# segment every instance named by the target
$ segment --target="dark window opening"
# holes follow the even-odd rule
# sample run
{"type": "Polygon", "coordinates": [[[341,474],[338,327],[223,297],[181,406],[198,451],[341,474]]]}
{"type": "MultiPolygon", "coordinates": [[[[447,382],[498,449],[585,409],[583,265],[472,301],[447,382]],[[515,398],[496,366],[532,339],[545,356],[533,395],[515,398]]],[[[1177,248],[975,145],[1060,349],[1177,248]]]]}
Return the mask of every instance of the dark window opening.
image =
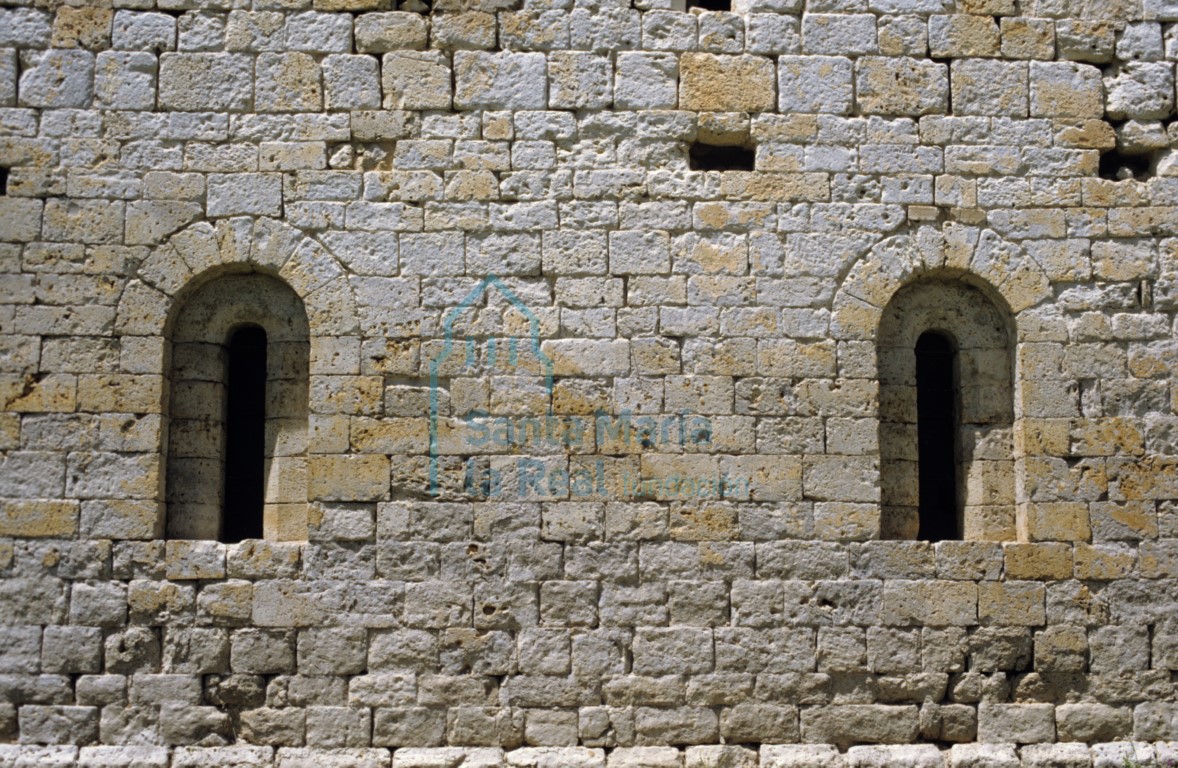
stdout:
{"type": "Polygon", "coordinates": [[[709,11],[720,11],[729,12],[732,10],[731,5],[731,0],[686,0],[686,9],[698,8],[709,11]]]}
{"type": "Polygon", "coordinates": [[[1100,156],[1099,165],[1099,176],[1104,179],[1116,181],[1129,180],[1145,181],[1153,175],[1155,153],[1128,154],[1114,149],[1106,152],[1100,156]]]}
{"type": "Polygon", "coordinates": [[[267,368],[267,338],[264,330],[253,325],[234,330],[229,340],[227,353],[224,496],[221,540],[227,543],[262,537],[265,475],[265,411],[267,368]]]}
{"type": "Polygon", "coordinates": [[[0,167],[0,196],[6,196],[8,191],[8,183],[9,169],[5,167],[0,167]]]}
{"type": "Polygon", "coordinates": [[[692,144],[689,150],[689,166],[691,170],[702,171],[753,171],[755,164],[755,151],[752,147],[711,145],[698,142],[692,144]]]}
{"type": "Polygon", "coordinates": [[[956,445],[958,429],[957,401],[955,378],[955,352],[949,339],[940,333],[929,331],[921,335],[916,344],[916,369],[919,478],[919,539],[934,542],[943,540],[960,539],[956,445]]]}

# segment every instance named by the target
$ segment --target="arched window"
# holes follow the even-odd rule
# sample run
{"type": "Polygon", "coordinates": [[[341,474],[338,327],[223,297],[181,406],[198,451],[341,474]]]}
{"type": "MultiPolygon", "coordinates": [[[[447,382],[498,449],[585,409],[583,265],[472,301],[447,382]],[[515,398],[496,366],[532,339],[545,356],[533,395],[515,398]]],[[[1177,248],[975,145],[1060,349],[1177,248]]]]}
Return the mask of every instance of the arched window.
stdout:
{"type": "Polygon", "coordinates": [[[166,466],[167,537],[185,539],[215,539],[233,543],[248,538],[305,539],[307,518],[306,459],[309,349],[307,318],[303,303],[290,287],[275,277],[258,273],[224,275],[189,288],[178,302],[168,325],[170,340],[168,426],[166,466]]]}
{"type": "Polygon", "coordinates": [[[879,333],[881,489],[882,510],[881,535],[886,538],[1011,540],[1016,539],[1014,481],[1013,323],[1009,312],[996,305],[981,289],[956,279],[925,279],[899,290],[884,310],[879,333]]]}

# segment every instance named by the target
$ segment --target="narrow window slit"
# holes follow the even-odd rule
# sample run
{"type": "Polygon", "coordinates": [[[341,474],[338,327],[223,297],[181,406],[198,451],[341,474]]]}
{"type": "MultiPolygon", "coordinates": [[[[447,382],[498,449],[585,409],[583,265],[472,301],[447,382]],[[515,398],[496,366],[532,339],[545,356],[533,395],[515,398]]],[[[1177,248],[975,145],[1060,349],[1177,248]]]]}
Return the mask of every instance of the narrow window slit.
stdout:
{"type": "Polygon", "coordinates": [[[1137,302],[1139,307],[1146,309],[1151,308],[1153,304],[1153,284],[1151,280],[1146,279],[1139,281],[1137,288],[1137,302]]]}
{"type": "Polygon", "coordinates": [[[916,360],[919,508],[919,539],[933,542],[961,538],[958,504],[957,451],[958,414],[955,377],[956,357],[951,341],[943,334],[931,331],[920,335],[915,348],[916,360]]]}
{"type": "Polygon", "coordinates": [[[267,361],[267,335],[261,327],[245,326],[234,331],[230,337],[227,350],[224,497],[222,540],[229,544],[252,538],[262,538],[265,476],[265,440],[267,361]]]}
{"type": "Polygon", "coordinates": [[[713,145],[700,142],[691,143],[689,151],[689,166],[691,170],[702,171],[753,171],[755,167],[755,150],[751,147],[741,146],[713,145]]]}
{"type": "Polygon", "coordinates": [[[709,11],[717,11],[730,12],[732,8],[731,0],[686,0],[686,7],[688,11],[694,8],[709,11]]]}
{"type": "Polygon", "coordinates": [[[9,169],[6,167],[0,167],[0,196],[6,196],[8,193],[8,185],[9,169]]]}

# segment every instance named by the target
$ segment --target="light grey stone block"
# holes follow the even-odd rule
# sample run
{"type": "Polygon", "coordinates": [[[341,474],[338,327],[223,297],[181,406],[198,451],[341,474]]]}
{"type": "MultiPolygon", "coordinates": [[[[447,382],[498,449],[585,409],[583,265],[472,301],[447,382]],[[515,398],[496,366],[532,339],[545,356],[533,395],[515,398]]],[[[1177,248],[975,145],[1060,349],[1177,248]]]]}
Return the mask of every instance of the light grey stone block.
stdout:
{"type": "Polygon", "coordinates": [[[375,57],[337,54],[324,57],[322,64],[325,106],[328,110],[375,109],[381,106],[381,97],[378,62],[375,57]]]}
{"type": "Polygon", "coordinates": [[[1127,62],[1110,69],[1104,76],[1105,100],[1106,111],[1114,119],[1161,119],[1173,111],[1175,93],[1173,68],[1170,64],[1161,62],[1127,62]]]}
{"type": "Polygon", "coordinates": [[[978,738],[980,742],[997,743],[1034,743],[1053,740],[1055,736],[1054,706],[1049,704],[991,704],[983,702],[979,707],[978,738]]]}
{"type": "Polygon", "coordinates": [[[779,109],[784,112],[803,112],[844,114],[851,111],[853,104],[853,70],[851,59],[839,57],[799,56],[781,56],[778,60],[778,95],[779,109]]]}
{"type": "Polygon", "coordinates": [[[155,106],[157,61],[155,56],[148,53],[107,51],[97,55],[95,78],[95,93],[98,103],[105,108],[132,110],[150,110],[155,106]]]}
{"type": "Polygon", "coordinates": [[[281,210],[282,202],[282,178],[280,174],[211,174],[208,178],[208,197],[207,212],[209,216],[227,216],[247,214],[277,216],[281,210]]]}
{"type": "Polygon", "coordinates": [[[0,10],[0,47],[15,47],[44,48],[49,45],[52,31],[51,15],[44,10],[27,7],[10,7],[0,10]]]}
{"type": "Polygon", "coordinates": [[[96,707],[71,706],[49,706],[28,704],[20,708],[19,713],[20,739],[22,743],[61,744],[71,744],[76,745],[92,743],[97,740],[99,711],[96,707]]]}
{"type": "Polygon", "coordinates": [[[951,747],[948,759],[948,768],[990,768],[1020,768],[1021,763],[1015,747],[1011,744],[984,743],[980,744],[956,744],[951,747]]]}
{"type": "Polygon", "coordinates": [[[808,13],[803,16],[802,25],[802,48],[804,53],[820,55],[852,56],[874,53],[877,49],[876,26],[876,17],[869,14],[836,14],[808,13]]]}
{"type": "Polygon", "coordinates": [[[103,642],[102,631],[99,627],[50,626],[45,628],[41,645],[42,667],[46,672],[61,673],[97,673],[101,671],[103,642]]]}
{"type": "Polygon", "coordinates": [[[324,13],[308,11],[287,15],[285,34],[287,47],[291,50],[312,53],[350,53],[352,48],[352,15],[345,13],[324,13]]]}
{"type": "Polygon", "coordinates": [[[245,111],[251,106],[253,98],[253,58],[243,54],[211,53],[167,53],[160,56],[159,73],[159,105],[166,109],[199,111],[208,110],[239,112],[245,111]]]}
{"type": "Polygon", "coordinates": [[[176,19],[165,13],[149,13],[127,10],[116,10],[112,26],[112,46],[116,49],[130,51],[146,51],[158,53],[176,49],[176,19]]]}
{"type": "Polygon", "coordinates": [[[0,673],[35,673],[39,671],[42,640],[42,629],[38,626],[0,626],[0,673]]]}
{"type": "Polygon", "coordinates": [[[19,83],[19,105],[24,106],[46,108],[82,108],[90,106],[93,94],[95,63],[94,55],[84,50],[54,49],[45,51],[27,51],[22,53],[22,72],[19,83]]]}
{"type": "Polygon", "coordinates": [[[544,109],[548,103],[546,59],[542,53],[496,53],[459,51],[454,54],[455,104],[458,108],[491,109],[544,109]]]}
{"type": "Polygon", "coordinates": [[[0,50],[0,106],[10,107],[16,104],[19,68],[17,50],[5,48],[0,50]]]}
{"type": "Polygon", "coordinates": [[[846,764],[845,760],[834,745],[765,745],[760,748],[760,761],[762,768],[844,768],[846,764]]]}

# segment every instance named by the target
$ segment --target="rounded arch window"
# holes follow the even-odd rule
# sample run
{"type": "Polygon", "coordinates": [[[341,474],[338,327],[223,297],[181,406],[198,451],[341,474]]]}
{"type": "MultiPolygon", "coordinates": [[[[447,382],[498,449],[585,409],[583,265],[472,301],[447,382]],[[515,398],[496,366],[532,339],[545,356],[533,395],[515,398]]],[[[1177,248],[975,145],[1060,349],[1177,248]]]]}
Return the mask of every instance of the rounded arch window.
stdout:
{"type": "Polygon", "coordinates": [[[168,323],[169,418],[166,453],[167,537],[185,539],[214,539],[233,543],[248,538],[305,539],[307,512],[306,477],[309,347],[308,322],[303,302],[283,280],[262,273],[222,274],[191,288],[179,300],[168,323]]]}
{"type": "Polygon", "coordinates": [[[956,279],[925,279],[899,290],[883,311],[878,340],[880,372],[881,533],[884,538],[1015,540],[1016,536],[1014,441],[1013,322],[1009,312],[995,304],[981,289],[956,279]]]}

